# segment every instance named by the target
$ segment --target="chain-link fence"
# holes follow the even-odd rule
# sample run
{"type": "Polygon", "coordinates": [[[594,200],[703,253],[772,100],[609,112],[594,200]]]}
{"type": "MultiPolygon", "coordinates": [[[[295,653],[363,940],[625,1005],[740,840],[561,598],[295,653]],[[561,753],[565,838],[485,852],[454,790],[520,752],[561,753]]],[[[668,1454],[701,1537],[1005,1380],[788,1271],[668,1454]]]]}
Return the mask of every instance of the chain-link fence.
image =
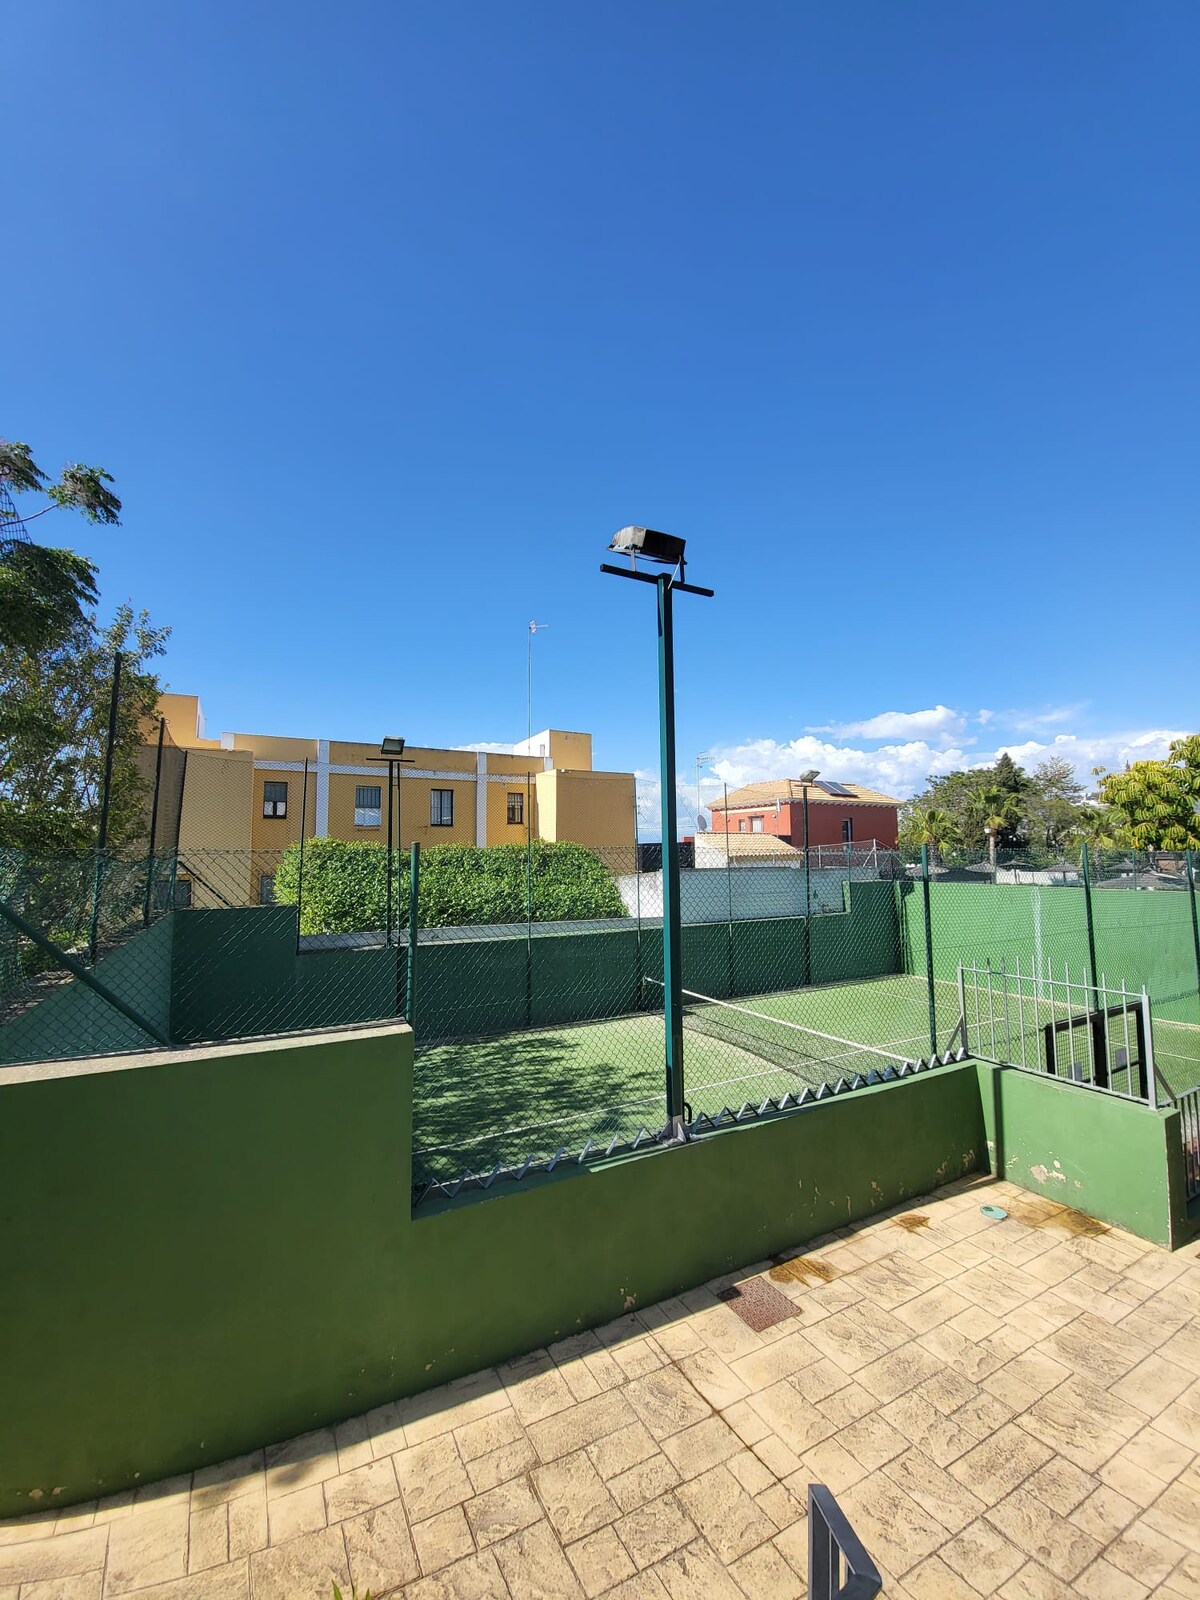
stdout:
{"type": "MultiPolygon", "coordinates": [[[[123,848],[55,856],[0,852],[0,1064],[288,1032],[405,1016],[416,1031],[414,1181],[442,1189],[633,1147],[656,1137],[666,1121],[662,848],[637,839],[634,804],[625,844],[597,846],[542,839],[532,775],[501,780],[524,837],[511,844],[442,846],[420,852],[330,835],[308,759],[272,763],[289,777],[258,777],[247,753],[213,748],[191,763],[162,724],[149,731],[139,756],[138,827],[123,827],[123,848]]],[[[679,847],[685,1118],[697,1129],[779,1110],[952,1058],[960,1043],[959,964],[1070,986],[1095,981],[1147,992],[1153,1004],[1155,1058],[1175,1094],[1200,1081],[1200,956],[1193,864],[1186,856],[1116,852],[1050,859],[1027,852],[909,860],[876,842],[803,848],[710,832],[679,847]]],[[[599,811],[588,826],[612,834],[599,811]]]]}

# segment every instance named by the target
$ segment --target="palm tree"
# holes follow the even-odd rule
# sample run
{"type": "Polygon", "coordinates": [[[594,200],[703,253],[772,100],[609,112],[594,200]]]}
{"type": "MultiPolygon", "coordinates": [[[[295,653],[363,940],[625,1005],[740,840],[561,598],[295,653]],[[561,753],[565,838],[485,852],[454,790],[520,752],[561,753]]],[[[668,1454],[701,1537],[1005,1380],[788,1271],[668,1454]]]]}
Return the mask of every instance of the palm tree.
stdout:
{"type": "Polygon", "coordinates": [[[971,797],[970,807],[972,814],[982,823],[988,842],[989,865],[994,878],[996,868],[996,842],[997,834],[1016,825],[1021,819],[1020,799],[1015,793],[993,786],[984,786],[971,797]]]}
{"type": "Polygon", "coordinates": [[[914,813],[911,823],[911,837],[916,844],[929,846],[933,853],[934,863],[938,863],[940,851],[943,847],[957,843],[959,839],[959,832],[953,819],[947,812],[936,807],[928,807],[914,813]]]}

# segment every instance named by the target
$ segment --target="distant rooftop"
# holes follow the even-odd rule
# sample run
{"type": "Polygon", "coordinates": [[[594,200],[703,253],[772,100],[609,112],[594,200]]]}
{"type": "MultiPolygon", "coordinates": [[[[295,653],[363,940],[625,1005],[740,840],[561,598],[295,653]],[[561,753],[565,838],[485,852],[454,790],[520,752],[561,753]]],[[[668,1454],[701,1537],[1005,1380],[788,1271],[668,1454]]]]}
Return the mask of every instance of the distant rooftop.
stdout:
{"type": "MultiPolygon", "coordinates": [[[[731,809],[802,801],[804,788],[799,779],[784,778],[746,785],[711,803],[709,809],[716,811],[731,809]]],[[[809,803],[837,803],[843,800],[851,800],[859,804],[898,806],[901,802],[895,798],[860,784],[835,784],[834,780],[820,780],[807,784],[809,803]]]]}

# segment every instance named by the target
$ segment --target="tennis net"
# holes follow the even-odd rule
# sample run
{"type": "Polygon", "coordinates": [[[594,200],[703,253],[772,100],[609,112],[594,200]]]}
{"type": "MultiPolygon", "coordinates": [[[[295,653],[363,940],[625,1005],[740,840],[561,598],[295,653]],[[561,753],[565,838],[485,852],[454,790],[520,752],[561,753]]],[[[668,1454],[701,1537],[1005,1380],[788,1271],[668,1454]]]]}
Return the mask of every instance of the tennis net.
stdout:
{"type": "MultiPolygon", "coordinates": [[[[770,1015],[739,1004],[684,989],[683,1025],[686,1031],[731,1046],[776,1067],[797,1072],[808,1080],[808,1071],[815,1063],[834,1072],[838,1078],[893,1066],[912,1059],[897,1051],[865,1044],[770,1015]]],[[[660,980],[646,979],[647,986],[661,996],[663,987],[660,980]]]]}

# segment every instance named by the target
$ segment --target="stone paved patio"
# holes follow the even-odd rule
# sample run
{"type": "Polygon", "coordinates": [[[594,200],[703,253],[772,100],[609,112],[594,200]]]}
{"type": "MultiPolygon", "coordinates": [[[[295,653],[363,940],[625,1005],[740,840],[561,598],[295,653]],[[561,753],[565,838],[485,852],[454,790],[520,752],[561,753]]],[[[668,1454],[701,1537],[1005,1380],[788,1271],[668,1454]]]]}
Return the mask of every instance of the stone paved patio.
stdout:
{"type": "Polygon", "coordinates": [[[0,1600],[93,1600],[136,1593],[140,1600],[331,1600],[331,1583],[414,1600],[536,1600],[549,1596],[644,1600],[791,1600],[805,1593],[807,1483],[828,1483],[883,1572],[888,1600],[1041,1600],[1200,1596],[1200,1247],[1170,1255],[1000,1182],[956,1185],[899,1212],[809,1244],[793,1260],[757,1266],[496,1369],[216,1467],[81,1506],[0,1524],[0,1600]],[[798,1313],[757,1334],[717,1294],[764,1272],[798,1313]],[[994,1223],[980,1213],[984,1200],[1008,1207],[1011,1220],[994,1223]]]}

